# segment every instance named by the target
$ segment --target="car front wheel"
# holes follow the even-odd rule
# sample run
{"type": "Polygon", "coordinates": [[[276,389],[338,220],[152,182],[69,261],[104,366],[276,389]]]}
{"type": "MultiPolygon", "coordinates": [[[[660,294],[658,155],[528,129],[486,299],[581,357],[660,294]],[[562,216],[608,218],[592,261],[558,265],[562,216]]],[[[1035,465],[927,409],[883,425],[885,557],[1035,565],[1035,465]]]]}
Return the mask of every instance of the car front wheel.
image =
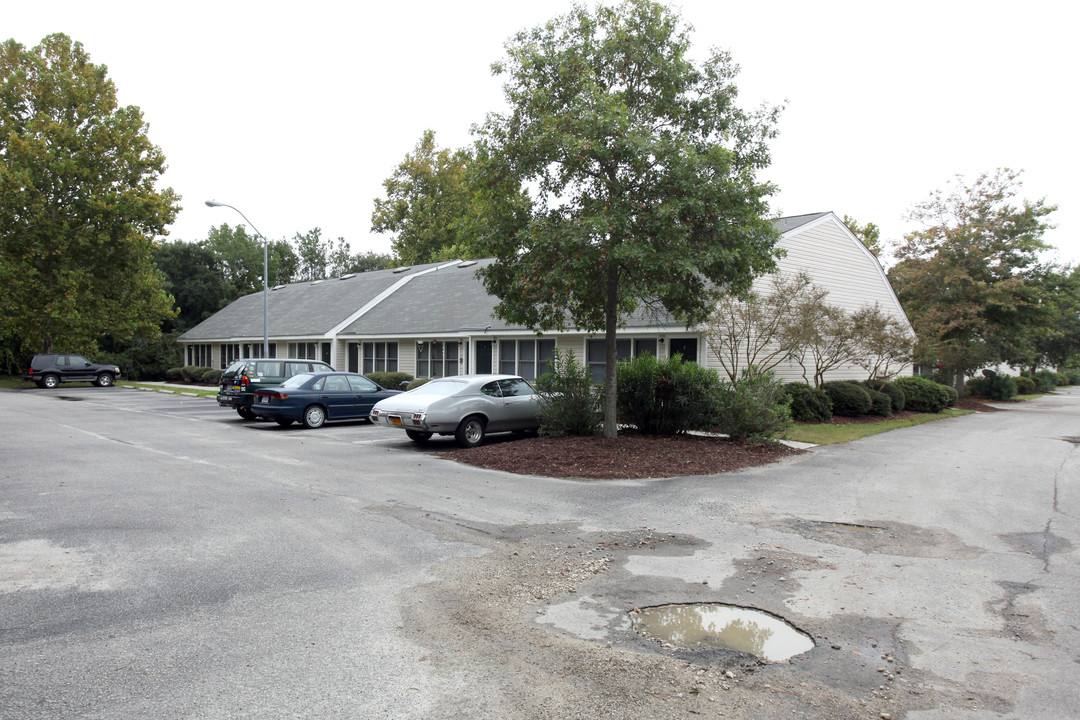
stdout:
{"type": "Polygon", "coordinates": [[[316,428],[320,427],[325,423],[326,417],[326,412],[320,405],[312,405],[304,410],[302,422],[304,426],[308,428],[316,428]]]}
{"type": "Polygon", "coordinates": [[[102,373],[97,376],[96,383],[99,387],[108,387],[112,385],[114,380],[113,376],[109,373],[102,373]]]}
{"type": "Polygon", "coordinates": [[[419,443],[424,443],[432,437],[432,433],[422,431],[407,429],[406,432],[407,436],[412,440],[419,443]]]}
{"type": "Polygon", "coordinates": [[[460,423],[455,432],[455,438],[458,445],[464,448],[469,448],[477,446],[482,443],[485,435],[485,424],[482,418],[478,416],[471,416],[466,418],[460,423]]]}
{"type": "Polygon", "coordinates": [[[56,388],[59,384],[59,377],[54,374],[47,374],[41,379],[40,383],[43,388],[52,389],[56,388]]]}

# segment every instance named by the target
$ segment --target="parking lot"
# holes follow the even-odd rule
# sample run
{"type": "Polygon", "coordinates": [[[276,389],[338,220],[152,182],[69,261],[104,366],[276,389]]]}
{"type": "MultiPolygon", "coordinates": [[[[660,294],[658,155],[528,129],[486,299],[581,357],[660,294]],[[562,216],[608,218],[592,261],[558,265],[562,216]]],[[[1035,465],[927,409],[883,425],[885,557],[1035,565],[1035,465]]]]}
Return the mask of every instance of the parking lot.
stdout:
{"type": "Polygon", "coordinates": [[[316,430],[245,421],[207,399],[112,388],[0,391],[0,718],[693,718],[1058,718],[1072,716],[1080,700],[1078,498],[1080,471],[1080,392],[1076,389],[1000,411],[933,423],[816,451],[782,463],[720,476],[590,482],[514,475],[476,469],[437,457],[439,440],[422,450],[398,432],[358,422],[332,423],[316,430]],[[736,653],[668,648],[635,634],[629,623],[635,606],[720,601],[778,614],[813,637],[816,647],[786,663],[764,664],[736,653]]]}

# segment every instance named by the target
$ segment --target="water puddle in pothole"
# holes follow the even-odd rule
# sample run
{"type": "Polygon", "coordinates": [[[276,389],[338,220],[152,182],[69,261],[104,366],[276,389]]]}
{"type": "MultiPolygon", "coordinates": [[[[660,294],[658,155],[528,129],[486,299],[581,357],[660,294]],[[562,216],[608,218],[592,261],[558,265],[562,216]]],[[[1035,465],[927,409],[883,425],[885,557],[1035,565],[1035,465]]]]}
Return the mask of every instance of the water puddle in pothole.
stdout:
{"type": "Polygon", "coordinates": [[[811,637],[778,617],[759,610],[717,603],[697,603],[659,606],[636,609],[631,615],[634,629],[647,637],[681,647],[720,647],[752,654],[771,662],[783,662],[796,655],[809,651],[815,646],[811,637]]]}

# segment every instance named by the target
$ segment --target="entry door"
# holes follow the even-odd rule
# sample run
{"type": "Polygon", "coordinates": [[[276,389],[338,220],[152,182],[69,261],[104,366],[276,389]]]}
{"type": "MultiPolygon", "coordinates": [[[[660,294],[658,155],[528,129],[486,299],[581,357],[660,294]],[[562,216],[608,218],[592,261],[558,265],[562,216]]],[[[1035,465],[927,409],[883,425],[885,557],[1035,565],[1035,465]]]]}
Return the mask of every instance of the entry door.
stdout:
{"type": "Polygon", "coordinates": [[[698,346],[696,338],[671,338],[669,348],[669,356],[673,356],[676,354],[681,354],[684,361],[698,363],[698,346]]]}
{"type": "Polygon", "coordinates": [[[479,374],[489,374],[493,372],[493,341],[483,340],[476,343],[476,372],[479,374]]]}

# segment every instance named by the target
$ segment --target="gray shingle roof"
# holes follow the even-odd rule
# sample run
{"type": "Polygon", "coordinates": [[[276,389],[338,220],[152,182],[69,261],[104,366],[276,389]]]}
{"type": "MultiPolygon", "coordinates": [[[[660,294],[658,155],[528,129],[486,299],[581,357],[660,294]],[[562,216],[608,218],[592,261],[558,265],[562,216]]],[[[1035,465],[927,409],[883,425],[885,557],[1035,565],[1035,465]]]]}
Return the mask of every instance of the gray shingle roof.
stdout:
{"type": "MultiPolygon", "coordinates": [[[[269,335],[276,338],[324,337],[337,330],[336,335],[353,337],[455,333],[490,329],[494,331],[527,330],[492,317],[497,299],[487,294],[475,272],[494,261],[489,259],[462,263],[434,263],[405,269],[374,271],[334,279],[285,285],[269,292],[269,335]]],[[[180,336],[181,341],[192,342],[262,337],[262,292],[257,292],[239,299],[180,336]]],[[[626,328],[668,328],[678,325],[668,313],[642,307],[624,323],[626,328]]],[[[830,214],[824,212],[776,219],[773,224],[783,234],[830,214]]]]}
{"type": "MultiPolygon", "coordinates": [[[[287,284],[270,291],[268,296],[269,334],[274,337],[301,337],[325,335],[403,278],[436,267],[440,264],[429,264],[410,268],[404,271],[385,270],[368,272],[319,281],[287,284]]],[[[236,338],[261,338],[263,333],[262,291],[240,298],[181,335],[179,340],[187,342],[236,338]]]]}
{"type": "Polygon", "coordinates": [[[790,231],[821,218],[831,214],[831,212],[821,212],[796,216],[792,216],[775,219],[773,221],[775,228],[782,234],[790,231]]]}

